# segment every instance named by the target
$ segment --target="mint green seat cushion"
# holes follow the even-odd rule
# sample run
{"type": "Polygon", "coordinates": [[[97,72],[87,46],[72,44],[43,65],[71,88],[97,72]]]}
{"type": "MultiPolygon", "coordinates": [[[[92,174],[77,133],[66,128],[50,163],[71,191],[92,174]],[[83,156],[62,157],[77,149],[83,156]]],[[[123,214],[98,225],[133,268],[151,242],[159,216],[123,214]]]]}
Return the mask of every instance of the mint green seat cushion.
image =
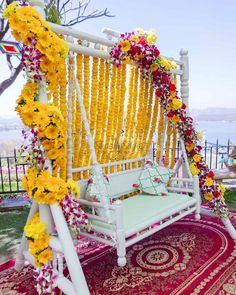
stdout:
{"type": "MultiPolygon", "coordinates": [[[[167,196],[157,196],[145,194],[142,194],[131,197],[122,201],[123,205],[124,219],[124,226],[126,235],[138,226],[142,225],[152,219],[156,218],[156,222],[160,219],[168,217],[171,214],[177,213],[179,210],[183,209],[187,206],[195,205],[196,201],[195,199],[187,195],[172,193],[168,193],[167,196]]],[[[106,225],[100,222],[92,222],[92,224],[108,228],[112,228],[112,225],[106,225]]],[[[113,215],[113,220],[115,219],[113,215]]]]}

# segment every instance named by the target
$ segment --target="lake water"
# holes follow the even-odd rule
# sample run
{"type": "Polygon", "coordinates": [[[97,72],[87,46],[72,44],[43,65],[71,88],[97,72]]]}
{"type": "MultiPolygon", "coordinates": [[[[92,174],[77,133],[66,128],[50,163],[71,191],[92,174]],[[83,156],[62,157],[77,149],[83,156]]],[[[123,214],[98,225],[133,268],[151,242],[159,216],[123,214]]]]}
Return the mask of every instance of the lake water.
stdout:
{"type": "Polygon", "coordinates": [[[232,143],[236,143],[236,123],[235,121],[231,122],[223,121],[201,121],[197,123],[197,129],[203,133],[204,139],[211,143],[215,143],[218,138],[220,144],[227,144],[227,143],[229,139],[232,143]]]}
{"type": "MultiPolygon", "coordinates": [[[[204,139],[211,143],[215,143],[218,138],[220,144],[227,144],[228,139],[230,139],[232,143],[236,142],[236,122],[214,121],[202,121],[197,123],[197,129],[203,133],[204,139]]],[[[23,142],[23,140],[21,135],[21,131],[21,129],[17,130],[0,131],[0,143],[6,142],[23,142]]]]}

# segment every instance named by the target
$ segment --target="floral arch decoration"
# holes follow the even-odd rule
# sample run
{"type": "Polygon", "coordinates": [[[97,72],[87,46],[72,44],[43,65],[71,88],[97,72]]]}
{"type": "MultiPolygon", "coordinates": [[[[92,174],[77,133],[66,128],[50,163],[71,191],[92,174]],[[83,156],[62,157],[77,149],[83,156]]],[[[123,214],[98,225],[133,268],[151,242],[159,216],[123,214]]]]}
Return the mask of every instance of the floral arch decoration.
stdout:
{"type": "Polygon", "coordinates": [[[162,108],[163,107],[165,116],[169,119],[171,125],[178,130],[179,135],[184,143],[188,159],[191,173],[199,176],[200,190],[202,196],[212,210],[219,216],[224,218],[228,216],[228,209],[224,201],[224,196],[225,188],[223,184],[217,184],[214,180],[214,172],[209,169],[204,160],[201,154],[202,147],[200,141],[200,134],[195,130],[192,118],[186,114],[186,106],[181,100],[178,94],[175,81],[170,72],[171,68],[176,67],[174,63],[160,56],[160,52],[154,43],[157,39],[153,31],[146,32],[141,29],[137,29],[137,32],[133,32],[121,34],[119,39],[115,46],[110,50],[111,63],[119,67],[123,64],[130,63],[135,64],[141,71],[144,78],[149,80],[155,90],[156,97],[159,101],[162,108]]]}

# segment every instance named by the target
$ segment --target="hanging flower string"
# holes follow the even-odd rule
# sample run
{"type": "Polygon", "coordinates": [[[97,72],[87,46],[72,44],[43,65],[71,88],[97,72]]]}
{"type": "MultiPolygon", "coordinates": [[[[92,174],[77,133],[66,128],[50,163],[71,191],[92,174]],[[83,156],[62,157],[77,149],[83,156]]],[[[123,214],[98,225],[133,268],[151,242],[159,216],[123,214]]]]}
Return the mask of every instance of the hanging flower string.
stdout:
{"type": "Polygon", "coordinates": [[[187,154],[190,164],[191,174],[199,176],[200,190],[205,200],[209,202],[209,206],[214,212],[222,217],[228,216],[228,210],[224,200],[224,186],[215,184],[214,177],[214,173],[209,169],[200,153],[202,148],[199,142],[199,135],[195,130],[192,117],[188,116],[185,110],[186,106],[180,99],[171,75],[171,69],[176,68],[176,64],[160,56],[158,48],[152,43],[156,41],[156,37],[153,31],[146,32],[141,29],[137,29],[137,33],[134,32],[121,34],[119,39],[115,46],[110,51],[110,60],[112,64],[119,66],[124,63],[129,63],[136,64],[141,71],[143,76],[150,81],[155,90],[156,98],[159,99],[161,107],[164,109],[164,113],[169,119],[170,124],[175,127],[178,131],[185,144],[187,154]]]}

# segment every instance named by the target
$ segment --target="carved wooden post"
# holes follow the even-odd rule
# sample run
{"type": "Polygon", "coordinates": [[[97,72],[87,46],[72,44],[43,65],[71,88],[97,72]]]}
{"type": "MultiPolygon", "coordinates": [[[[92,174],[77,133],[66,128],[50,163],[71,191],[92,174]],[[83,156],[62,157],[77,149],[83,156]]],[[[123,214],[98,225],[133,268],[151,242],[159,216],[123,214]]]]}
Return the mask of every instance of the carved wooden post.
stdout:
{"type": "Polygon", "coordinates": [[[180,59],[183,63],[183,65],[181,67],[183,71],[183,73],[180,77],[181,85],[181,90],[180,88],[182,101],[186,104],[186,111],[188,116],[189,114],[189,63],[188,50],[182,48],[180,51],[180,59]]]}
{"type": "MultiPolygon", "coordinates": [[[[181,84],[181,88],[180,89],[182,102],[186,104],[186,112],[189,117],[189,65],[188,50],[182,48],[180,51],[180,59],[182,62],[181,68],[183,72],[183,73],[180,77],[181,84]]],[[[189,171],[189,169],[187,161],[187,157],[184,157],[184,162],[182,168],[183,177],[189,177],[188,169],[189,171]]],[[[184,144],[182,144],[183,155],[184,154],[186,153],[185,150],[184,144]]]]}

